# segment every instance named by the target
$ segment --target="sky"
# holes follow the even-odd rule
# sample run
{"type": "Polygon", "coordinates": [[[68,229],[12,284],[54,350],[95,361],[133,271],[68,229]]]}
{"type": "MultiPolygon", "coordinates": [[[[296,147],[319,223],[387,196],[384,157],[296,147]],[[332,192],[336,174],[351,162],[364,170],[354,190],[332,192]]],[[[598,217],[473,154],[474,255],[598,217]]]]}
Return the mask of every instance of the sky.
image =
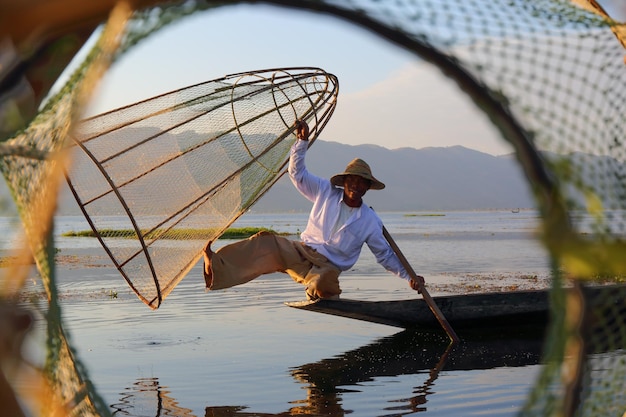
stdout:
{"type": "Polygon", "coordinates": [[[512,149],[452,82],[443,77],[436,68],[419,61],[416,56],[357,26],[330,16],[264,5],[245,5],[223,7],[194,14],[155,33],[130,50],[110,69],[103,80],[87,115],[97,114],[179,88],[239,72],[269,68],[301,66],[316,66],[336,75],[340,81],[337,109],[319,139],[349,144],[375,144],[391,149],[405,147],[422,148],[460,145],[494,155],[511,153],[512,149]]]}
{"type": "Polygon", "coordinates": [[[260,69],[297,66],[316,66],[336,75],[340,85],[337,109],[319,139],[352,145],[374,144],[393,149],[409,146],[413,148],[463,146],[493,155],[511,154],[512,149],[485,117],[455,85],[431,65],[421,62],[418,57],[357,26],[330,16],[265,5],[242,4],[196,13],[153,34],[123,56],[109,71],[103,80],[87,115],[97,114],[183,87],[221,77],[228,74],[260,69]]]}

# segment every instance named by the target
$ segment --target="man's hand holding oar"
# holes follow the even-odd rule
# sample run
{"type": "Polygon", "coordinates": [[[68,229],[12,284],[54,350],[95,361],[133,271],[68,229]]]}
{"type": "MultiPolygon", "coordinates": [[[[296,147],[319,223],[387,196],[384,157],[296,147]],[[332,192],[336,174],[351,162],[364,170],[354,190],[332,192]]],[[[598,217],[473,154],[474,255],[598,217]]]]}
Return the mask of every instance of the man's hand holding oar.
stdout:
{"type": "Polygon", "coordinates": [[[410,279],[409,284],[411,288],[421,294],[425,284],[425,278],[419,275],[414,275],[410,277],[410,279]]]}

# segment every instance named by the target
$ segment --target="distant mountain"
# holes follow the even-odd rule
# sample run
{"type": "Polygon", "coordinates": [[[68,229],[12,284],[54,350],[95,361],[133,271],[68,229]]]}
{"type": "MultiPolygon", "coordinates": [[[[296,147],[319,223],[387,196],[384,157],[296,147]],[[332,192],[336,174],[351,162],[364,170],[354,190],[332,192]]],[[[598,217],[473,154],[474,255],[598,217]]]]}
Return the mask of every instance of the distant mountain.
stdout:
{"type": "MultiPolygon", "coordinates": [[[[404,148],[392,150],[376,145],[361,145],[353,146],[333,142],[317,140],[307,154],[307,167],[314,174],[327,178],[343,171],[347,164],[356,157],[364,159],[371,167],[374,175],[386,184],[385,190],[367,192],[365,202],[379,211],[420,211],[453,210],[505,209],[535,207],[534,202],[520,167],[513,156],[494,156],[459,146],[440,148],[404,148]]],[[[308,211],[312,205],[295,190],[288,177],[284,175],[251,209],[256,212],[293,212],[308,211]]],[[[65,189],[60,200],[59,214],[81,214],[69,190],[65,189]]]]}
{"type": "MultiPolygon", "coordinates": [[[[366,161],[372,169],[374,175],[388,186],[382,191],[369,191],[364,200],[378,211],[417,211],[527,208],[535,206],[530,190],[519,165],[513,156],[494,156],[459,146],[443,148],[404,148],[392,150],[376,145],[360,145],[354,146],[317,140],[307,153],[307,167],[314,174],[327,178],[342,171],[351,160],[357,157],[366,161]]],[[[311,204],[296,191],[286,175],[252,207],[255,212],[309,211],[311,204]]]]}

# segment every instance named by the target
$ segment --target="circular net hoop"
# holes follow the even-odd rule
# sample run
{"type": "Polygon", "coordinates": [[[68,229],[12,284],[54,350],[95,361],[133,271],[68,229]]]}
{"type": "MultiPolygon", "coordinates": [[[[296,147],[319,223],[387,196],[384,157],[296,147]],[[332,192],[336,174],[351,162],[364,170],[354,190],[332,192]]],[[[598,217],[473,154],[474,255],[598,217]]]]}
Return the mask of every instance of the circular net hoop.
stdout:
{"type": "Polygon", "coordinates": [[[284,172],[290,149],[295,140],[294,123],[298,118],[308,121],[314,141],[334,111],[338,90],[337,78],[317,68],[289,68],[254,71],[236,74],[184,88],[82,121],[74,133],[73,166],[67,175],[68,183],[79,205],[99,240],[126,281],[144,303],[155,309],[196,263],[206,242],[216,239],[270,187],[284,172]]]}
{"type": "MultiPolygon", "coordinates": [[[[334,0],[265,0],[269,3],[326,13],[360,25],[406,49],[441,69],[462,88],[501,130],[503,138],[511,143],[536,196],[542,219],[543,239],[554,262],[553,312],[544,357],[546,364],[520,415],[537,416],[621,416],[626,407],[623,385],[626,373],[623,349],[626,338],[626,313],[624,307],[624,290],[617,286],[612,296],[594,300],[585,293],[584,284],[623,277],[626,270],[624,235],[626,229],[624,165],[626,86],[624,60],[625,24],[610,19],[594,0],[334,0]],[[563,290],[562,275],[570,277],[575,290],[563,290]]],[[[12,190],[27,229],[34,229],[43,219],[34,209],[49,181],[48,161],[23,158],[19,153],[4,157],[0,167],[12,190]]],[[[9,143],[50,152],[62,147],[75,113],[72,97],[76,89],[73,81],[63,93],[63,99],[40,115],[25,132],[16,135],[9,143]]],[[[164,2],[154,8],[137,11],[121,40],[120,53],[168,23],[195,12],[225,4],[221,2],[191,0],[183,2],[164,2]]],[[[145,281],[138,282],[150,290],[146,297],[155,307],[164,299],[150,270],[145,281]]],[[[309,122],[316,120],[317,134],[332,111],[309,114],[309,122]]],[[[151,237],[144,236],[142,244],[130,253],[145,257],[151,237]]],[[[77,148],[80,164],[98,166],[77,148]]],[[[128,218],[127,207],[134,213],[133,204],[124,208],[112,215],[128,218]]],[[[142,235],[142,223],[128,225],[138,237],[142,235]]],[[[98,185],[110,181],[104,171],[98,185]]],[[[130,255],[123,267],[133,263],[130,255]]],[[[140,156],[130,164],[142,162],[140,156]]]]}

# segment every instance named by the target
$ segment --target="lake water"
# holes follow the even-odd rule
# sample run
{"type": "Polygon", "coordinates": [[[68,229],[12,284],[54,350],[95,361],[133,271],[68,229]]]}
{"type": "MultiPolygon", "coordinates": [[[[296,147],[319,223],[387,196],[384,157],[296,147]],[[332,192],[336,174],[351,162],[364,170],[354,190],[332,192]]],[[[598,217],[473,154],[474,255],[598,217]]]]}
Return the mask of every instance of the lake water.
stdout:
{"type": "MultiPolygon", "coordinates": [[[[284,274],[271,274],[234,289],[206,293],[199,263],[155,312],[137,300],[94,239],[59,237],[61,232],[88,228],[81,217],[57,218],[57,243],[62,261],[57,265],[64,320],[74,348],[102,397],[118,416],[278,416],[301,415],[340,416],[395,416],[420,412],[434,416],[514,416],[519,411],[540,369],[541,335],[477,339],[448,350],[446,338],[333,316],[289,308],[282,303],[304,299],[304,289],[284,274]]],[[[416,271],[425,276],[431,295],[480,291],[487,289],[530,288],[550,285],[547,254],[533,236],[539,223],[536,211],[492,211],[486,212],[404,213],[381,213],[384,223],[416,271]]],[[[366,247],[358,264],[340,277],[344,298],[380,300],[418,297],[404,281],[382,270],[366,247]]],[[[296,232],[305,228],[306,214],[248,214],[244,215],[234,226],[266,226],[282,232],[296,232]]],[[[214,244],[215,249],[230,242],[222,239],[214,244]]]]}

